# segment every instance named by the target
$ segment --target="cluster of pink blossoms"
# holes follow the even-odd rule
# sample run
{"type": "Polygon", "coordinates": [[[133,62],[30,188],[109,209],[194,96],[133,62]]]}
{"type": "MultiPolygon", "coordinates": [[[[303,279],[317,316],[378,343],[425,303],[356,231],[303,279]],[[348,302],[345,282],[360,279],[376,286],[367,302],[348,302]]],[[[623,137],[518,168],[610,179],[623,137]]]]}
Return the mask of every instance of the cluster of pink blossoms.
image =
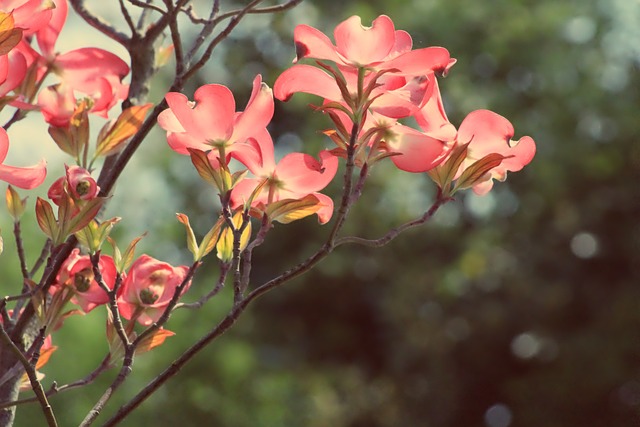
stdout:
{"type": "MultiPolygon", "coordinates": [[[[531,161],[535,153],[535,142],[529,137],[513,141],[514,129],[506,118],[487,110],[471,112],[457,130],[445,114],[436,76],[446,74],[455,63],[446,49],[438,46],[412,50],[412,39],[406,31],[396,30],[390,18],[383,15],[374,20],[372,27],[363,27],[359,17],[354,16],[339,24],[334,31],[335,45],[324,33],[305,25],[296,26],[294,35],[297,57],[294,65],[279,76],[272,90],[257,76],[254,82],[252,95],[244,111],[236,113],[234,97],[226,87],[214,84],[202,86],[195,93],[193,102],[180,93],[168,93],[166,98],[169,108],[159,115],[158,123],[167,131],[168,144],[179,154],[205,153],[213,170],[228,170],[231,159],[239,161],[253,176],[230,179],[231,185],[218,185],[221,195],[228,194],[231,208],[237,209],[249,206],[256,215],[281,211],[270,207],[294,200],[312,201],[304,205],[304,212],[291,216],[296,219],[316,212],[321,223],[329,221],[333,212],[333,200],[319,192],[329,184],[336,174],[339,158],[353,157],[355,166],[370,165],[387,157],[401,170],[416,173],[427,172],[441,188],[451,186],[455,179],[463,180],[453,190],[472,187],[477,194],[486,194],[492,187],[494,179],[505,180],[507,171],[518,171],[531,161]],[[338,147],[321,151],[316,158],[304,153],[289,153],[276,164],[273,142],[266,128],[273,115],[273,96],[286,102],[297,91],[321,96],[325,100],[319,109],[328,114],[336,127],[325,132],[338,147]],[[420,128],[415,129],[398,121],[413,117],[420,128]],[[435,172],[445,165],[456,168],[451,174],[435,172]],[[316,60],[303,65],[302,60],[316,60]]],[[[194,161],[194,165],[203,176],[202,165],[194,161]]]]}
{"type": "MultiPolygon", "coordinates": [[[[119,312],[123,318],[147,326],[158,320],[171,300],[177,287],[181,285],[186,278],[188,267],[184,266],[175,267],[146,255],[140,256],[126,273],[118,273],[113,258],[102,254],[98,263],[98,269],[107,288],[113,291],[116,281],[120,282],[117,291],[117,301],[119,312]]],[[[79,306],[82,312],[87,313],[99,306],[109,303],[107,292],[96,281],[92,262],[88,255],[80,255],[79,250],[74,249],[63,265],[50,292],[53,296],[53,302],[68,300],[79,306]]],[[[189,289],[190,281],[183,288],[183,293],[189,289]]]]}
{"type": "MultiPolygon", "coordinates": [[[[130,72],[127,63],[112,53],[95,47],[82,48],[63,53],[55,52],[55,44],[67,18],[68,6],[66,0],[0,0],[0,99],[0,106],[10,105],[25,111],[36,109],[41,111],[48,124],[63,129],[68,128],[78,102],[77,96],[83,96],[90,105],[89,111],[105,118],[110,108],[126,98],[129,86],[122,83],[122,79],[130,72]],[[43,88],[46,79],[52,83],[43,88]]],[[[1,164],[8,150],[9,141],[5,129],[0,129],[0,179],[21,188],[31,189],[41,184],[46,176],[45,162],[26,168],[18,168],[1,164]]]]}

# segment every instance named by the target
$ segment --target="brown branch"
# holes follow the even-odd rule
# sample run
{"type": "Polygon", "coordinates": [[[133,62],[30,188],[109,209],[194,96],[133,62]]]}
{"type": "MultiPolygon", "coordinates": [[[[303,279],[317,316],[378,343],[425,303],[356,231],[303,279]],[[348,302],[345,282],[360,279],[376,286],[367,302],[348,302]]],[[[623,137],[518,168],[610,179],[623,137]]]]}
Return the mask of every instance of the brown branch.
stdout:
{"type": "MultiPolygon", "coordinates": [[[[109,367],[110,356],[107,355],[98,367],[88,375],[82,379],[60,386],[53,382],[49,389],[45,393],[47,397],[70,390],[91,384],[102,372],[106,371],[109,367]]],[[[11,407],[34,402],[38,400],[38,396],[32,396],[32,397],[20,399],[15,401],[0,403],[0,409],[11,407]]]]}
{"type": "Polygon", "coordinates": [[[39,402],[43,413],[47,421],[47,425],[50,427],[57,427],[57,422],[54,415],[53,410],[48,401],[41,384],[37,377],[35,367],[27,358],[20,348],[18,348],[6,331],[3,325],[0,323],[0,338],[9,349],[11,350],[21,363],[28,377],[39,402]]]}
{"type": "Polygon", "coordinates": [[[218,279],[215,284],[212,290],[207,294],[202,297],[198,300],[194,302],[190,303],[180,303],[175,306],[175,309],[183,308],[190,309],[196,309],[200,308],[209,300],[215,296],[224,288],[224,284],[231,265],[230,263],[220,262],[220,271],[218,279]]]}
{"type": "Polygon", "coordinates": [[[114,40],[122,45],[127,46],[129,39],[127,35],[117,30],[102,18],[91,13],[84,5],[84,0],[69,0],[69,1],[75,12],[79,15],[90,25],[108,37],[114,40]]]}

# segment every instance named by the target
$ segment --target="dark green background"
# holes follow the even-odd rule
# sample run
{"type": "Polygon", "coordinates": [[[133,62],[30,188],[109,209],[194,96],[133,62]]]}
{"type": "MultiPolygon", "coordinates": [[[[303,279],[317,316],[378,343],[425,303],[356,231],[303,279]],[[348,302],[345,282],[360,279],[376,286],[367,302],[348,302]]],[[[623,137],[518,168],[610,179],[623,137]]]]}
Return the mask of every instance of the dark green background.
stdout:
{"type": "MultiPolygon", "coordinates": [[[[490,196],[459,195],[426,226],[409,232],[383,249],[342,247],[313,272],[261,298],[231,331],[203,352],[122,425],[259,427],[296,426],[394,427],[399,426],[470,427],[590,427],[639,425],[640,381],[640,103],[638,68],[640,64],[640,4],[629,0],[349,1],[306,1],[298,9],[274,18],[268,27],[247,25],[222,45],[215,62],[185,93],[204,83],[225,83],[233,89],[240,109],[245,105],[252,77],[259,71],[270,86],[293,57],[292,26],[301,19],[330,34],[336,23],[356,13],[367,23],[383,12],[414,37],[414,46],[444,45],[459,61],[440,85],[450,120],[457,126],[469,111],[488,107],[512,120],[518,137],[532,135],[539,149],[534,160],[525,170],[496,185],[490,196]]],[[[345,228],[348,233],[374,237],[428,208],[434,189],[425,176],[411,175],[383,165],[375,168],[362,199],[345,228]]],[[[105,412],[113,411],[219,319],[230,304],[231,293],[226,293],[198,312],[177,311],[168,327],[178,333],[165,346],[137,359],[133,375],[105,412]]],[[[68,382],[91,371],[105,352],[103,309],[82,318],[72,318],[53,338],[59,349],[47,367],[45,384],[68,382]]],[[[188,213],[201,236],[211,222],[212,190],[198,180],[187,159],[169,152],[158,133],[149,167],[166,169],[174,210],[188,213]]],[[[328,230],[309,219],[287,226],[277,226],[255,256],[254,278],[260,283],[309,254],[328,230]]],[[[315,98],[296,95],[288,105],[278,103],[271,131],[281,148],[318,147],[329,143],[317,131],[330,125],[327,119],[305,106],[315,98]]],[[[175,263],[188,261],[181,226],[168,216],[163,227],[151,230],[144,247],[152,255],[175,263]]],[[[52,403],[62,425],[76,425],[104,389],[104,383],[54,397],[52,403]]],[[[191,289],[194,296],[207,291],[216,277],[213,259],[191,289]]],[[[19,409],[17,426],[43,425],[36,405],[19,409]]],[[[147,229],[143,224],[121,234],[135,236],[147,229]]],[[[154,86],[158,98],[163,90],[161,81],[154,86]]]]}

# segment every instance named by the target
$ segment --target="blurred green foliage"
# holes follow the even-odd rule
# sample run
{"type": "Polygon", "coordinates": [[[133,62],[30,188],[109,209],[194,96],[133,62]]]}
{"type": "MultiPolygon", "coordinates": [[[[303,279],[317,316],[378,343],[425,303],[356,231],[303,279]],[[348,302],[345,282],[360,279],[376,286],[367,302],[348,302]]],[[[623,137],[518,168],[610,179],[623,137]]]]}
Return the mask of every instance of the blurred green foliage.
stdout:
{"type": "MultiPolygon", "coordinates": [[[[440,85],[450,120],[456,125],[473,109],[488,108],[508,117],[514,125],[517,137],[531,134],[539,148],[533,163],[482,198],[467,193],[443,208],[429,225],[407,233],[381,250],[343,246],[311,273],[261,298],[233,329],[208,348],[122,424],[128,426],[210,425],[239,427],[309,426],[382,427],[409,426],[464,427],[589,427],[638,425],[640,398],[640,87],[640,3],[626,0],[507,0],[305,1],[293,11],[270,17],[250,17],[221,47],[214,62],[190,89],[211,81],[231,86],[241,107],[249,95],[251,78],[259,71],[270,85],[294,56],[291,38],[294,24],[305,22],[330,34],[337,23],[355,13],[366,23],[383,13],[412,35],[415,47],[444,45],[459,61],[440,85]]],[[[382,164],[376,168],[344,232],[373,238],[426,210],[434,190],[425,176],[409,175],[382,164]]],[[[131,378],[105,411],[110,414],[216,322],[230,305],[231,295],[226,291],[209,306],[196,312],[178,311],[168,326],[178,334],[157,350],[138,358],[131,378]]],[[[59,347],[46,370],[47,379],[64,383],[90,372],[104,354],[104,311],[98,310],[83,318],[71,318],[53,338],[59,347]]],[[[173,210],[187,212],[203,234],[210,223],[215,202],[185,159],[155,147],[146,164],[164,171],[173,210]]],[[[310,219],[286,226],[277,226],[254,256],[256,284],[268,279],[312,252],[327,231],[310,219]]],[[[297,94],[288,104],[278,103],[271,134],[284,151],[329,144],[317,131],[329,126],[329,120],[306,107],[319,100],[297,94]]],[[[63,425],[75,425],[113,377],[108,376],[95,385],[56,396],[51,400],[63,425]]],[[[144,247],[154,256],[176,262],[187,260],[179,224],[151,230],[144,247]]],[[[19,409],[17,426],[41,425],[42,419],[35,406],[19,409]]],[[[207,291],[218,274],[210,265],[190,292],[207,291]]],[[[4,228],[3,272],[11,259],[8,229],[4,228]]],[[[138,226],[131,235],[141,234],[145,226],[138,226]]]]}

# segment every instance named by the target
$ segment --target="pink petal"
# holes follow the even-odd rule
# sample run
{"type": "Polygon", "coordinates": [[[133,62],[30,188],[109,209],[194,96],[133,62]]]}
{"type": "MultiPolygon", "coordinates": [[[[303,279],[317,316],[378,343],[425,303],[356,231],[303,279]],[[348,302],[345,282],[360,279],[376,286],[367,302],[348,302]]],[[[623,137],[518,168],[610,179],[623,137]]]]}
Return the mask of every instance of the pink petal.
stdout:
{"type": "Polygon", "coordinates": [[[536,149],[534,140],[527,136],[523,137],[518,141],[513,141],[514,131],[512,124],[503,116],[488,110],[477,110],[472,112],[465,118],[460,126],[457,139],[461,143],[471,142],[469,148],[471,158],[466,164],[492,153],[497,153],[507,157],[500,165],[491,171],[492,177],[504,180],[508,171],[519,171],[533,159],[536,149]]]}
{"type": "MultiPolygon", "coordinates": [[[[6,75],[6,79],[0,85],[0,96],[3,96],[20,85],[25,77],[27,69],[27,62],[25,57],[22,53],[15,49],[1,58],[8,58],[8,67],[12,71],[6,75]]],[[[2,69],[0,65],[0,77],[2,74],[2,69]]],[[[0,64],[7,63],[6,61],[0,61],[0,64]]]]}
{"type": "Polygon", "coordinates": [[[55,61],[56,67],[61,70],[62,77],[68,84],[77,89],[87,93],[91,93],[94,80],[100,77],[120,80],[126,76],[129,72],[129,67],[124,61],[114,54],[105,50],[97,48],[80,48],[58,56],[55,61]]]}
{"type": "Polygon", "coordinates": [[[388,61],[406,52],[411,51],[412,47],[412,39],[409,33],[403,30],[395,30],[395,43],[392,49],[387,58],[388,61]]]}
{"type": "Polygon", "coordinates": [[[167,108],[160,113],[157,120],[160,127],[165,130],[169,132],[185,132],[185,130],[181,123],[180,123],[171,109],[167,108]]]}
{"type": "Polygon", "coordinates": [[[332,155],[328,151],[324,150],[319,155],[321,160],[319,161],[307,154],[301,153],[291,153],[286,155],[278,164],[276,170],[276,176],[278,180],[283,182],[286,190],[294,193],[303,194],[309,194],[321,190],[327,186],[335,176],[338,165],[338,158],[332,155]]]}
{"type": "Polygon", "coordinates": [[[68,12],[68,6],[66,0],[57,1],[55,7],[52,11],[52,15],[47,25],[42,27],[36,34],[36,38],[41,51],[47,58],[53,58],[55,54],[54,49],[58,36],[66,20],[68,12]]]}
{"type": "Polygon", "coordinates": [[[60,84],[48,87],[38,93],[38,104],[41,108],[41,110],[46,122],[54,126],[60,126],[62,127],[67,125],[74,111],[76,104],[76,100],[73,94],[73,88],[60,84]]]}
{"type": "Polygon", "coordinates": [[[167,137],[167,141],[170,148],[180,154],[189,155],[188,148],[195,148],[204,151],[209,151],[212,147],[204,143],[202,139],[193,137],[187,133],[178,133],[168,132],[167,137]]]}
{"type": "Polygon", "coordinates": [[[50,21],[52,14],[50,3],[48,0],[28,0],[17,2],[13,1],[3,2],[2,9],[8,11],[12,11],[13,17],[15,21],[15,27],[24,28],[24,35],[30,35],[44,26],[50,21]],[[17,3],[23,3],[18,7],[17,3]]]}
{"type": "MultiPolygon", "coordinates": [[[[46,163],[43,159],[39,164],[28,167],[16,167],[0,164],[0,180],[7,182],[10,184],[23,189],[32,189],[38,186],[44,181],[46,174],[46,163]]],[[[5,130],[0,127],[0,163],[5,159],[8,151],[9,143],[9,139],[5,130]]]]}
{"type": "Polygon", "coordinates": [[[396,138],[387,142],[390,151],[401,153],[400,155],[392,156],[391,159],[398,168],[405,171],[415,173],[425,172],[436,166],[443,160],[445,152],[445,144],[441,141],[408,127],[401,125],[396,125],[389,130],[396,134],[396,138]]]}
{"type": "Polygon", "coordinates": [[[265,127],[257,134],[255,138],[251,138],[244,143],[239,143],[233,144],[230,148],[231,156],[243,164],[256,176],[268,176],[272,174],[275,169],[274,147],[272,139],[265,127]]]}
{"type": "Polygon", "coordinates": [[[415,50],[404,53],[380,66],[386,69],[397,69],[399,74],[408,75],[423,75],[435,72],[439,73],[449,69],[451,59],[449,53],[445,48],[439,47],[429,47],[415,50]]]}
{"type": "Polygon", "coordinates": [[[388,16],[382,15],[373,21],[372,27],[367,28],[362,26],[360,16],[353,16],[344,21],[337,26],[334,32],[334,36],[336,41],[336,49],[348,62],[357,65],[364,66],[384,60],[394,48],[395,42],[395,29],[392,21],[388,16]]]}
{"type": "Polygon", "coordinates": [[[200,139],[204,142],[227,141],[232,134],[235,111],[235,101],[231,92],[226,86],[215,84],[210,84],[199,87],[194,94],[195,106],[182,94],[173,92],[166,95],[165,99],[178,120],[190,136],[200,139]]]}
{"type": "MultiPolygon", "coordinates": [[[[231,206],[235,208],[244,204],[248,200],[255,189],[262,181],[262,179],[254,178],[245,178],[234,187],[231,194],[231,206]]],[[[254,200],[253,205],[266,202],[268,196],[268,192],[263,190],[254,200]]]]}
{"type": "Polygon", "coordinates": [[[334,79],[328,74],[319,68],[307,65],[300,64],[293,66],[282,73],[275,82],[273,90],[276,98],[282,101],[287,101],[294,93],[299,92],[309,93],[327,99],[337,101],[342,99],[341,93],[334,79]]]}
{"type": "Polygon", "coordinates": [[[445,141],[452,141],[455,139],[457,132],[455,128],[449,121],[445,112],[436,77],[431,76],[432,82],[431,92],[426,103],[415,115],[416,120],[421,129],[426,133],[435,138],[445,141]]]}
{"type": "Polygon", "coordinates": [[[340,60],[335,47],[327,36],[315,28],[305,25],[298,25],[294,30],[294,40],[297,56],[296,61],[300,60],[307,57],[323,60],[327,60],[339,62],[340,60]]]}
{"type": "Polygon", "coordinates": [[[237,142],[243,142],[248,138],[254,136],[254,134],[267,126],[273,117],[274,110],[274,106],[272,90],[266,84],[262,82],[260,74],[254,80],[252,93],[250,99],[244,112],[238,115],[235,122],[233,134],[230,141],[237,142]]]}
{"type": "Polygon", "coordinates": [[[46,176],[46,161],[42,160],[38,164],[28,167],[15,167],[4,165],[0,165],[0,180],[4,181],[19,188],[28,189],[32,189],[42,184],[46,176]]]}
{"type": "Polygon", "coordinates": [[[319,199],[320,209],[316,213],[318,217],[319,224],[324,224],[328,222],[331,218],[333,214],[334,206],[333,200],[329,197],[321,193],[313,193],[315,197],[319,199]]]}

